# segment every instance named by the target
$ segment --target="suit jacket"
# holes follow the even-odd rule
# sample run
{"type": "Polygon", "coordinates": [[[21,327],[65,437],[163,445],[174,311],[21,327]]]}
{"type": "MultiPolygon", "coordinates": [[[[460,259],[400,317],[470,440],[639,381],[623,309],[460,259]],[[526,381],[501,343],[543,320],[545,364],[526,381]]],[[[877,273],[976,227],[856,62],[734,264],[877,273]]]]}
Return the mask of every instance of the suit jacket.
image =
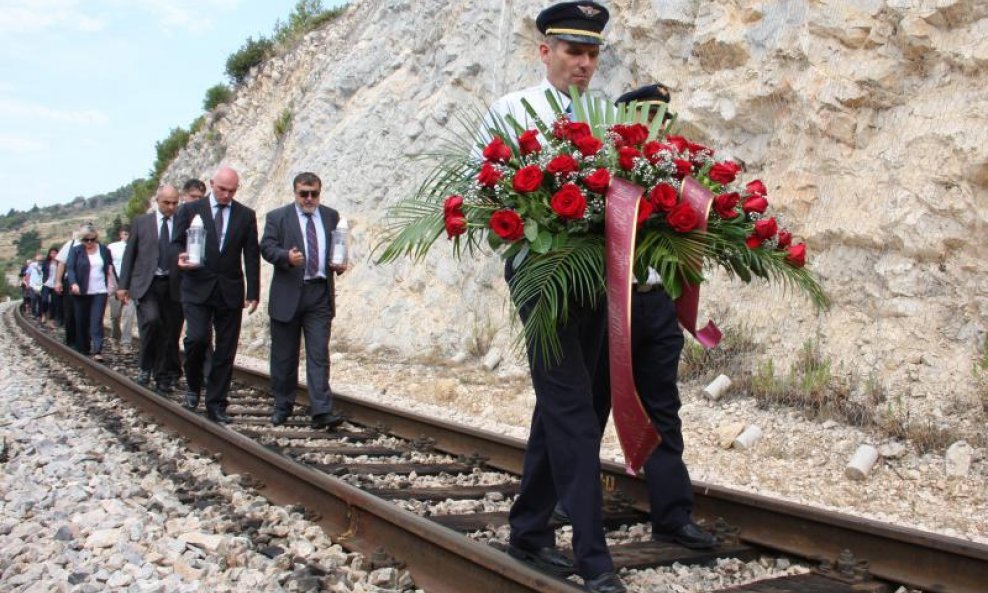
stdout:
{"type": "MultiPolygon", "coordinates": [[[[144,297],[150,287],[158,266],[159,245],[157,216],[154,212],[137,217],[133,220],[130,234],[121,264],[118,288],[130,291],[132,299],[139,300],[144,297]]],[[[178,283],[178,274],[176,254],[172,246],[168,257],[170,286],[178,283]]],[[[177,227],[177,217],[172,217],[172,235],[169,239],[170,246],[177,227]]]]}
{"type": "Polygon", "coordinates": [[[184,205],[177,212],[173,243],[176,250],[175,257],[186,250],[187,231],[192,221],[197,214],[201,217],[206,233],[205,263],[197,268],[181,272],[181,301],[197,304],[205,304],[214,290],[218,289],[224,304],[229,308],[242,308],[245,301],[259,301],[259,280],[260,258],[258,243],[256,216],[253,210],[234,200],[224,215],[228,217],[226,238],[221,252],[209,198],[204,198],[184,205]]]}
{"type": "MultiPolygon", "coordinates": [[[[69,286],[75,283],[79,285],[81,295],[88,295],[88,285],[90,270],[89,258],[84,245],[80,243],[72,248],[69,253],[66,264],[66,275],[69,286]]],[[[98,244],[98,248],[103,260],[103,272],[108,291],[109,291],[111,275],[114,274],[112,266],[112,256],[108,248],[102,244],[98,244]]]]}
{"type": "MultiPolygon", "coordinates": [[[[304,265],[292,267],[289,262],[289,251],[294,246],[304,251],[304,233],[297,212],[295,202],[268,212],[261,242],[261,250],[263,258],[274,265],[268,309],[270,317],[277,321],[286,322],[291,320],[294,316],[301,298],[304,275],[304,265]]],[[[338,211],[323,205],[318,206],[327,244],[340,219],[338,211]]],[[[325,247],[325,267],[328,283],[331,312],[335,313],[335,293],[334,274],[330,268],[330,251],[328,243],[325,247]]]]}

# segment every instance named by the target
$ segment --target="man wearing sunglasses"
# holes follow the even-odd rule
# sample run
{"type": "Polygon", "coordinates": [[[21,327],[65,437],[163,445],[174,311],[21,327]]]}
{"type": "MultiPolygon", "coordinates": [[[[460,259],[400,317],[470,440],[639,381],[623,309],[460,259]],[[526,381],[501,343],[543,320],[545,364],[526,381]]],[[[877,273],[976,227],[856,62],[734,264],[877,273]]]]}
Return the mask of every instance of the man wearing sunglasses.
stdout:
{"type": "Polygon", "coordinates": [[[293,179],[294,202],[269,212],[260,244],[262,257],[274,266],[268,307],[271,334],[270,371],[274,405],[271,421],[276,426],[283,424],[292,414],[298,380],[300,341],[304,334],[306,354],[306,372],[312,428],[334,428],[344,419],[332,410],[332,395],[329,384],[329,358],[328,347],[332,319],[335,313],[334,275],[342,273],[347,266],[331,264],[330,239],[341,217],[336,210],[320,204],[321,180],[315,173],[303,172],[293,179]]]}

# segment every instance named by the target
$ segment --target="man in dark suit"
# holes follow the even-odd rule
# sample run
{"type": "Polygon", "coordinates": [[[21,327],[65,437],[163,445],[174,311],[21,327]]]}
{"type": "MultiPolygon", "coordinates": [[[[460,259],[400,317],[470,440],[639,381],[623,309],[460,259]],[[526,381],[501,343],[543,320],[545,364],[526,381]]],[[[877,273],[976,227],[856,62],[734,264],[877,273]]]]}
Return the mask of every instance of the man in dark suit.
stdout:
{"type": "Polygon", "coordinates": [[[338,211],[320,204],[321,179],[312,172],[298,174],[293,181],[294,202],[268,213],[260,245],[263,258],[274,265],[269,304],[271,337],[270,368],[272,391],[275,399],[272,423],[276,426],[284,423],[292,412],[298,380],[300,340],[304,334],[306,354],[306,374],[313,428],[336,427],[344,419],[332,411],[332,395],[329,384],[329,358],[328,347],[332,319],[335,313],[334,274],[345,271],[345,264],[335,265],[331,263],[330,238],[340,219],[338,211]]]}
{"type": "Polygon", "coordinates": [[[179,250],[178,267],[181,271],[181,298],[186,321],[185,356],[184,368],[188,387],[184,404],[189,410],[197,407],[204,380],[203,365],[212,327],[215,338],[213,361],[206,382],[206,410],[208,419],[221,423],[230,423],[226,412],[228,392],[239,339],[243,308],[252,313],[256,310],[259,299],[259,275],[260,259],[255,211],[232,199],[239,186],[239,176],[232,168],[220,167],[210,181],[211,193],[209,198],[185,204],[178,212],[173,245],[179,250]],[[197,215],[205,228],[205,250],[201,264],[190,263],[187,251],[187,231],[197,215]]]}
{"type": "Polygon", "coordinates": [[[123,258],[116,298],[125,305],[131,298],[136,299],[140,338],[139,373],[136,382],[147,387],[153,374],[158,393],[165,394],[172,392],[180,370],[178,342],[182,319],[182,305],[172,294],[173,287],[178,284],[178,273],[172,253],[172,242],[176,225],[174,216],[178,202],[178,192],[172,185],[163,185],[156,194],[157,211],[134,218],[123,258]]]}

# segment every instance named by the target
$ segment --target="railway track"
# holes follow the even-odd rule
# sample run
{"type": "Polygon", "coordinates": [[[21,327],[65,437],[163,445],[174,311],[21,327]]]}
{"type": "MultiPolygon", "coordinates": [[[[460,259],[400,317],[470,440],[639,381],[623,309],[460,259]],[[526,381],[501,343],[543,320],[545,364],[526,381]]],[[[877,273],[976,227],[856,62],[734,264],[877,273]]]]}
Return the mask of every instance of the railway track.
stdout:
{"type": "MultiPolygon", "coordinates": [[[[298,419],[277,428],[269,427],[268,376],[248,369],[236,368],[229,412],[235,421],[228,429],[180,407],[179,399],[160,396],[134,383],[133,356],[122,357],[111,354],[102,366],[75,352],[16,312],[16,322],[23,331],[52,355],[72,365],[196,445],[217,455],[226,470],[251,475],[259,491],[274,502],[304,506],[331,538],[349,549],[404,565],[413,574],[417,585],[431,593],[496,592],[570,593],[579,590],[574,582],[554,579],[511,559],[496,546],[498,530],[504,531],[511,497],[517,492],[524,442],[338,395],[335,403],[349,421],[333,432],[313,431],[298,419]]],[[[694,482],[697,517],[716,527],[725,543],[712,551],[693,551],[673,545],[637,540],[626,526],[647,522],[647,497],[643,481],[624,475],[620,466],[605,462],[602,480],[605,487],[607,529],[611,529],[612,553],[618,568],[639,569],[664,565],[708,563],[719,557],[753,558],[767,550],[816,562],[819,569],[804,575],[771,579],[723,591],[750,593],[885,591],[900,585],[936,592],[983,593],[988,590],[988,546],[694,482]]],[[[304,407],[304,390],[298,396],[304,407]]]]}

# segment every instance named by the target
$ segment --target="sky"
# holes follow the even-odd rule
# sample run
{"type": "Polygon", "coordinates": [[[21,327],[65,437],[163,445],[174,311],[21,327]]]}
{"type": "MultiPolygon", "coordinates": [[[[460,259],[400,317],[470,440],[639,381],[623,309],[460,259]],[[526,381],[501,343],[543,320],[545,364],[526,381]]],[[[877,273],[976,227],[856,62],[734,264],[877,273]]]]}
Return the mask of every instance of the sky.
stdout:
{"type": "MultiPolygon", "coordinates": [[[[176,127],[187,128],[203,111],[202,104],[207,88],[229,81],[224,73],[226,58],[241,47],[248,37],[270,36],[278,19],[286,20],[297,0],[0,0],[0,213],[71,201],[74,197],[106,193],[147,174],[155,161],[154,145],[176,127]]],[[[343,3],[338,0],[322,0],[326,9],[343,3]]]]}

